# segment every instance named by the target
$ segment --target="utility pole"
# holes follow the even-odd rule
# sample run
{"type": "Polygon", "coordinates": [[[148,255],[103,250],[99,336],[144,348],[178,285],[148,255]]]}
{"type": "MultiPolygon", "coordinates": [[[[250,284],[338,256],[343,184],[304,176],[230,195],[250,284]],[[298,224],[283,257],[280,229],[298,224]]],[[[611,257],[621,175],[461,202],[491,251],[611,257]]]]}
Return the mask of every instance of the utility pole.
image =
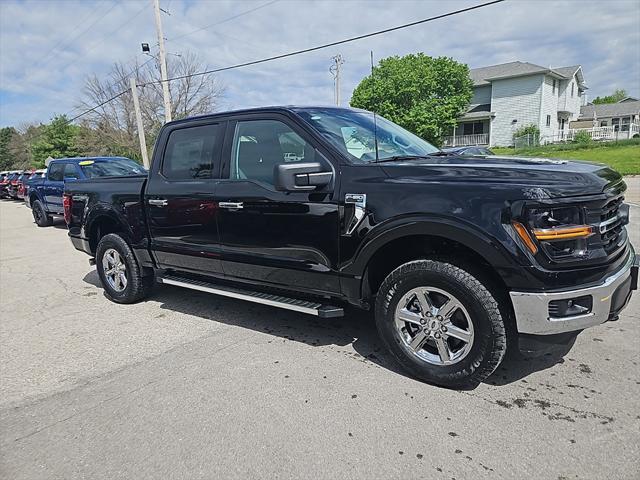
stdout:
{"type": "Polygon", "coordinates": [[[130,78],[130,83],[131,91],[133,99],[136,118],[139,139],[143,164],[146,169],[150,169],[150,165],[148,156],[141,111],[138,97],[137,92],[137,87],[135,78],[132,75],[130,78]]]}
{"type": "Polygon", "coordinates": [[[334,64],[328,69],[334,78],[334,98],[336,106],[340,106],[340,85],[341,65],[344,64],[344,60],[341,54],[332,57],[334,64]]]}
{"type": "Polygon", "coordinates": [[[155,19],[159,48],[159,59],[163,93],[165,116],[165,122],[169,122],[172,120],[171,111],[171,101],[170,97],[169,84],[167,81],[167,74],[166,57],[162,27],[160,6],[159,5],[159,0],[154,0],[155,19]]]}

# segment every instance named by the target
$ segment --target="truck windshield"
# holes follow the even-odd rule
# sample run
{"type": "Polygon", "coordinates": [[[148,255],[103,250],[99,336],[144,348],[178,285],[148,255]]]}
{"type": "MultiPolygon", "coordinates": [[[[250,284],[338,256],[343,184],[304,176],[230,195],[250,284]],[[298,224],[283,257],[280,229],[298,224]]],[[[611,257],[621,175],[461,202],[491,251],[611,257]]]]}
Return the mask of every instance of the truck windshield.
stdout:
{"type": "Polygon", "coordinates": [[[81,161],[79,164],[84,174],[88,178],[102,177],[109,176],[128,176],[142,174],[146,173],[146,170],[139,164],[133,160],[122,158],[117,159],[106,159],[81,161]]]}
{"type": "Polygon", "coordinates": [[[427,156],[439,152],[439,149],[412,133],[378,115],[374,116],[371,112],[325,108],[327,109],[301,109],[296,112],[317,130],[336,147],[350,159],[366,163],[376,161],[376,138],[377,136],[378,159],[383,160],[395,157],[427,156]]]}

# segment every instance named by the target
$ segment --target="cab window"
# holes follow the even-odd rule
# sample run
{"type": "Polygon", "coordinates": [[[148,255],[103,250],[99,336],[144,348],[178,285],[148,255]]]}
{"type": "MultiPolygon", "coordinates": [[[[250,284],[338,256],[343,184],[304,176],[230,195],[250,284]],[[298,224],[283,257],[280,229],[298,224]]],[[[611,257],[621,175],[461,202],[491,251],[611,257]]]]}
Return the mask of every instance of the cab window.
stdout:
{"type": "Polygon", "coordinates": [[[315,161],[315,150],[310,144],[283,122],[275,120],[251,120],[249,121],[240,121],[236,124],[232,146],[230,176],[231,180],[252,180],[273,185],[275,165],[283,163],[315,161]]]}
{"type": "Polygon", "coordinates": [[[212,124],[185,128],[172,131],[169,136],[162,166],[162,173],[168,180],[182,180],[212,178],[214,166],[215,152],[219,145],[217,140],[219,129],[219,124],[212,124]]]}
{"type": "Polygon", "coordinates": [[[55,163],[50,166],[49,170],[48,179],[52,181],[62,181],[64,177],[65,163],[55,163]]]}

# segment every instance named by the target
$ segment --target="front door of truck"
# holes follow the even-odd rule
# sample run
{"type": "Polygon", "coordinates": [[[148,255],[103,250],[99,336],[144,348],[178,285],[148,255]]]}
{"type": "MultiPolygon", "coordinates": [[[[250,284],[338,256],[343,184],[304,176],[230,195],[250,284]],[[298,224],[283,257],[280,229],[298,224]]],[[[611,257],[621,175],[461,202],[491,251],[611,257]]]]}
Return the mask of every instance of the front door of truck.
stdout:
{"type": "Polygon", "coordinates": [[[220,168],[220,155],[225,126],[224,122],[203,121],[186,125],[179,125],[164,130],[159,142],[144,195],[151,240],[151,249],[160,268],[216,275],[222,275],[219,257],[219,239],[216,220],[218,210],[214,197],[215,180],[220,168]]]}
{"type": "Polygon", "coordinates": [[[317,161],[320,154],[309,135],[286,117],[274,114],[254,114],[243,116],[229,122],[225,141],[223,173],[214,193],[219,207],[218,221],[221,239],[223,269],[226,276],[236,280],[261,283],[266,285],[292,287],[313,292],[339,293],[339,282],[337,274],[339,227],[338,205],[329,186],[309,192],[278,192],[274,186],[274,167],[279,163],[317,161]]]}

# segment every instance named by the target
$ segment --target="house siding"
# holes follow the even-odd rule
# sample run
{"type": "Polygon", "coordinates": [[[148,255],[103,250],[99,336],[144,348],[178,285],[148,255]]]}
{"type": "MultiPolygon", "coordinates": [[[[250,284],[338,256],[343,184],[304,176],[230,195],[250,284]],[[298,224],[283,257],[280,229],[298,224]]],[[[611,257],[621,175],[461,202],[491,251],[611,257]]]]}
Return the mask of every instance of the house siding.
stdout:
{"type": "Polygon", "coordinates": [[[558,85],[560,83],[556,78],[556,90],[554,94],[553,89],[553,77],[545,75],[544,82],[542,86],[542,98],[540,106],[540,116],[539,125],[541,137],[549,137],[555,134],[559,128],[558,117],[558,112],[559,96],[562,97],[562,94],[559,95],[558,85]],[[547,116],[550,116],[550,126],[546,125],[547,116]]]}
{"type": "Polygon", "coordinates": [[[540,125],[540,119],[542,86],[544,82],[544,74],[517,78],[492,81],[491,98],[491,110],[495,113],[495,117],[491,123],[491,146],[504,146],[513,144],[513,132],[519,128],[531,124],[540,125]],[[513,120],[518,120],[514,125],[513,120]]]}
{"type": "Polygon", "coordinates": [[[491,93],[492,89],[490,84],[485,86],[475,87],[473,90],[473,95],[472,99],[470,103],[473,105],[485,105],[491,103],[491,93]]]}

